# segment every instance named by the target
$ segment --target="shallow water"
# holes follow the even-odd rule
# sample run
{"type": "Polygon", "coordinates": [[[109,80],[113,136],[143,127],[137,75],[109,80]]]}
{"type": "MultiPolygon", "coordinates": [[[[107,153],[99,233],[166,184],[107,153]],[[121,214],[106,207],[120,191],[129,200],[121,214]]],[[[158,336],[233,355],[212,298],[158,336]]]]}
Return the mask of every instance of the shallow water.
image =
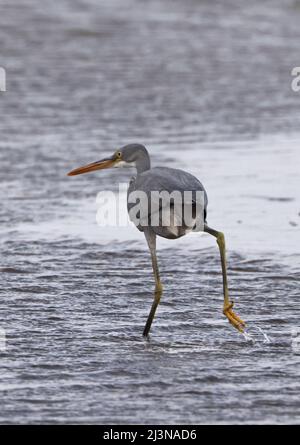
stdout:
{"type": "Polygon", "coordinates": [[[299,188],[300,96],[290,89],[292,67],[299,64],[300,8],[297,1],[234,2],[202,1],[125,1],[68,0],[46,4],[33,0],[20,1],[2,1],[0,8],[0,65],[7,69],[7,93],[0,93],[1,120],[0,245],[0,327],[6,335],[6,350],[0,351],[1,423],[295,423],[300,421],[299,384],[300,344],[299,299],[300,192],[299,188]],[[223,230],[227,237],[230,289],[238,313],[248,322],[248,339],[234,331],[222,316],[222,287],[217,244],[207,235],[192,234],[177,241],[159,240],[159,256],[165,292],[148,342],[140,336],[152,301],[153,282],[149,257],[143,237],[134,227],[114,228],[96,226],[96,194],[103,189],[114,189],[133,174],[124,169],[68,179],[64,174],[72,168],[100,158],[129,141],[140,141],[148,147],[155,165],[162,164],[187,169],[198,176],[207,188],[209,199],[209,225],[223,230]]]}

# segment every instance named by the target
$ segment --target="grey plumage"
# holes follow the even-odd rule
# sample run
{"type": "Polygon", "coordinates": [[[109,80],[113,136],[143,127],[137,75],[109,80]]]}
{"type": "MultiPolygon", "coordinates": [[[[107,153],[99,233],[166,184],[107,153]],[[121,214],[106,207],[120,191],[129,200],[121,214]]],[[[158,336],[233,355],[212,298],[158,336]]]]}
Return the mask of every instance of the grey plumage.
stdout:
{"type": "MultiPolygon", "coordinates": [[[[165,227],[161,224],[158,226],[151,226],[151,221],[150,216],[151,208],[149,212],[148,226],[154,231],[156,235],[166,238],[172,239],[181,237],[193,229],[197,226],[196,216],[196,204],[199,199],[196,192],[203,192],[204,196],[203,202],[198,202],[204,213],[202,217],[203,221],[206,221],[208,199],[205,189],[201,182],[194,176],[182,170],[165,167],[155,167],[137,174],[137,176],[131,179],[128,190],[128,196],[135,191],[141,191],[146,193],[148,198],[148,202],[151,203],[151,193],[155,191],[160,192],[165,191],[171,194],[176,191],[181,194],[183,206],[180,216],[176,219],[176,214],[171,213],[171,220],[181,221],[178,226],[165,227]],[[191,206],[190,213],[195,215],[192,226],[187,226],[181,216],[184,216],[184,204],[187,210],[187,206],[191,206]],[[191,192],[189,197],[183,192],[191,192]]],[[[127,206],[129,214],[135,204],[128,202],[127,206]]],[[[142,225],[136,226],[140,231],[144,231],[142,225]]],[[[176,211],[171,205],[171,212],[176,211]]]]}

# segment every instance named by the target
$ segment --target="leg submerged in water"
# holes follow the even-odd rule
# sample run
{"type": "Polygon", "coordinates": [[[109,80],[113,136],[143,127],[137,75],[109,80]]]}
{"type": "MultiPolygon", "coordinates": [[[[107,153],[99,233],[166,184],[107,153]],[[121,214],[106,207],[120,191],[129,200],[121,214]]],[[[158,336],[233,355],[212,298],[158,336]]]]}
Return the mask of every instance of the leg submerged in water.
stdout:
{"type": "Polygon", "coordinates": [[[234,303],[229,300],[228,286],[227,281],[226,253],[225,240],[224,234],[209,227],[205,224],[204,231],[210,234],[216,238],[219,247],[222,267],[223,285],[224,302],[223,309],[223,313],[227,318],[232,325],[241,332],[244,332],[245,322],[233,312],[232,308],[233,308],[234,303]]]}

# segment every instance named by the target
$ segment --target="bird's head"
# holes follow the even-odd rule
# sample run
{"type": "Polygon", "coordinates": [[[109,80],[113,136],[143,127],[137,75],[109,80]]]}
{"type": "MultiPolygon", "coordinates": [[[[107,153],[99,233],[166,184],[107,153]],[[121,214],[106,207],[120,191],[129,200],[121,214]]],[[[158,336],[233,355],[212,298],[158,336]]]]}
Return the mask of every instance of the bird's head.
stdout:
{"type": "Polygon", "coordinates": [[[123,167],[137,167],[141,164],[149,164],[150,169],[150,162],[148,153],[146,149],[143,145],[139,144],[129,144],[115,151],[113,155],[111,156],[75,169],[69,172],[67,176],[73,176],[90,172],[97,170],[103,169],[123,167]]]}

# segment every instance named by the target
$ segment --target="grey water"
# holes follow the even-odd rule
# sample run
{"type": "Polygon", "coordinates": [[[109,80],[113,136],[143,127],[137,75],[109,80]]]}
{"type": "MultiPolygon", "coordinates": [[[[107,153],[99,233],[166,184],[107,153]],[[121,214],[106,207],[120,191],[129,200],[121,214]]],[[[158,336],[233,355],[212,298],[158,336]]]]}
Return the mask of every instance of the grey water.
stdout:
{"type": "Polygon", "coordinates": [[[300,1],[212,1],[64,0],[45,3],[37,0],[0,0],[0,65],[6,69],[8,91],[0,93],[0,419],[1,423],[199,424],[206,423],[296,423],[300,421],[299,381],[300,351],[299,291],[300,275],[300,189],[299,184],[300,94],[291,90],[291,68],[299,65],[300,1]],[[165,291],[148,342],[141,335],[152,302],[154,286],[149,255],[143,237],[132,227],[99,227],[96,223],[96,194],[102,190],[116,190],[119,182],[127,182],[133,173],[124,169],[99,172],[74,178],[65,177],[70,169],[102,158],[130,141],[147,145],[154,165],[167,165],[192,171],[205,185],[209,196],[208,224],[225,232],[227,242],[229,284],[236,311],[249,324],[246,338],[233,329],[223,316],[221,269],[216,242],[207,235],[191,234],[177,241],[160,241],[158,254],[165,291]]]}

